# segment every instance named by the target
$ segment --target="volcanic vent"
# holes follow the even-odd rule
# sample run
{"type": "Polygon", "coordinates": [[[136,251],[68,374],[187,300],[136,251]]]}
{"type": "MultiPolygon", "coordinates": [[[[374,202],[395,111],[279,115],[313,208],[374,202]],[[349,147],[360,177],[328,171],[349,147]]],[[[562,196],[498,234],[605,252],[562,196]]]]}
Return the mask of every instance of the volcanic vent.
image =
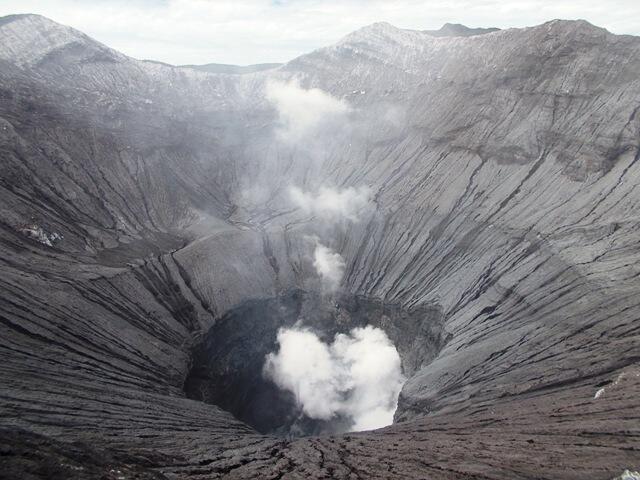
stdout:
{"type": "MultiPolygon", "coordinates": [[[[355,329],[385,332],[400,356],[402,373],[408,377],[435,357],[446,341],[441,313],[438,309],[425,306],[410,310],[404,309],[399,305],[385,304],[379,300],[356,296],[324,297],[319,294],[296,290],[282,295],[276,298],[248,301],[226,313],[209,331],[194,351],[191,369],[185,383],[185,393],[191,398],[218,405],[262,433],[272,433],[290,437],[345,432],[354,428],[353,418],[338,412],[325,419],[318,419],[305,414],[299,400],[293,392],[279,387],[265,372],[265,358],[278,349],[278,332],[293,330],[311,332],[327,345],[339,334],[348,335],[355,329]]],[[[304,362],[311,352],[302,352],[301,357],[289,357],[287,361],[304,362]]],[[[375,356],[382,352],[376,344],[375,356]]],[[[330,398],[324,397],[321,402],[331,402],[330,398]]]]}

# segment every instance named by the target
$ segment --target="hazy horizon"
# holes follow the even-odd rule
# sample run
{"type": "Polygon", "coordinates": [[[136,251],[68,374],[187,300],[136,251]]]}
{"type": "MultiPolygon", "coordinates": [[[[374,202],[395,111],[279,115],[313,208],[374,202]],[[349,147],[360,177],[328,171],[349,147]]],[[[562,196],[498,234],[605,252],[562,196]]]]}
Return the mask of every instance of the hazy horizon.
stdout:
{"type": "Polygon", "coordinates": [[[567,5],[549,0],[523,0],[506,5],[496,0],[455,0],[451,2],[404,0],[399,1],[365,0],[242,0],[234,1],[182,0],[134,0],[129,2],[97,0],[81,2],[77,0],[8,0],[0,3],[0,16],[24,13],[35,13],[80,30],[99,41],[134,58],[158,61],[176,65],[216,63],[234,65],[247,65],[263,63],[284,63],[302,54],[333,43],[354,30],[376,22],[388,22],[399,28],[423,30],[439,29],[444,23],[460,23],[470,27],[516,28],[537,25],[553,19],[582,19],[617,34],[640,35],[640,4],[634,0],[620,0],[606,4],[583,0],[567,5]]]}

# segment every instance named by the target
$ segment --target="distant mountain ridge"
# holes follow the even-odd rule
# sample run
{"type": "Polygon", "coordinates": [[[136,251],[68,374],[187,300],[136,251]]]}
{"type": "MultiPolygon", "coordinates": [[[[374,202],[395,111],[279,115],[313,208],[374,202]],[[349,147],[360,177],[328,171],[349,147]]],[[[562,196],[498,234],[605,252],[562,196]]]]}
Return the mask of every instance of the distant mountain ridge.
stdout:
{"type": "Polygon", "coordinates": [[[210,73],[227,74],[245,74],[254,73],[277,68],[284,64],[280,63],[267,63],[255,64],[243,66],[227,64],[209,63],[210,64],[196,65],[180,65],[181,68],[190,68],[196,70],[210,73]]]}
{"type": "Polygon", "coordinates": [[[498,28],[493,27],[489,28],[471,28],[462,24],[446,23],[438,30],[424,30],[423,32],[436,37],[466,37],[491,33],[501,30],[498,28]]]}

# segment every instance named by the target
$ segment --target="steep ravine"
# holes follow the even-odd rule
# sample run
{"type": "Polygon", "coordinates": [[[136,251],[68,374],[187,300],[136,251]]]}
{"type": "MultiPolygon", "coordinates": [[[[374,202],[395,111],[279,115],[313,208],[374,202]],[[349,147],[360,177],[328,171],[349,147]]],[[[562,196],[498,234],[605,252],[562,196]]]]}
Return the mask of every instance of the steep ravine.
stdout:
{"type": "Polygon", "coordinates": [[[640,241],[638,211],[640,207],[640,38],[614,35],[585,22],[561,21],[467,37],[440,37],[377,23],[274,70],[233,76],[136,61],[45,18],[27,15],[0,18],[0,338],[0,475],[9,478],[218,478],[613,479],[625,469],[640,470],[640,241]],[[234,398],[222,409],[188,392],[199,367],[220,367],[215,355],[232,355],[223,341],[236,335],[256,348],[253,360],[263,358],[253,335],[267,342],[280,320],[260,324],[254,317],[298,291],[312,296],[321,291],[309,238],[324,242],[346,260],[336,301],[354,321],[381,325],[400,351],[406,376],[394,424],[379,431],[297,438],[261,433],[232,415],[245,416],[234,398]],[[293,79],[349,104],[346,120],[301,143],[283,142],[277,113],[264,94],[269,82],[293,79]],[[312,192],[324,185],[372,189],[368,209],[357,219],[332,223],[292,205],[287,194],[290,185],[312,192]]]}

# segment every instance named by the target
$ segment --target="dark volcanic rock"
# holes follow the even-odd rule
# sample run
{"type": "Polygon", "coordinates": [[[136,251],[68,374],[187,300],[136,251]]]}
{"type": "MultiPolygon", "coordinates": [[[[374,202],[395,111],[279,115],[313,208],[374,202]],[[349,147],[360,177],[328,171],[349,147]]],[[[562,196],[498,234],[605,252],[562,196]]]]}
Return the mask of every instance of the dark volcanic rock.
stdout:
{"type": "Polygon", "coordinates": [[[110,480],[119,480],[126,478],[160,480],[168,478],[151,468],[159,462],[167,463],[179,459],[164,458],[151,452],[140,451],[135,453],[114,450],[106,451],[96,449],[80,442],[63,442],[26,431],[2,429],[0,433],[0,464],[2,468],[0,478],[11,480],[18,479],[26,480],[43,478],[61,480],[85,480],[89,479],[110,480]]]}
{"type": "Polygon", "coordinates": [[[75,31],[36,15],[0,18],[0,289],[2,471],[18,478],[64,476],[108,478],[119,469],[126,478],[224,478],[609,479],[640,467],[640,302],[639,193],[640,164],[640,38],[614,35],[584,22],[553,21],[539,26],[470,36],[439,37],[377,23],[274,70],[242,75],[214,74],[131,59],[75,31]],[[409,378],[401,394],[395,424],[379,431],[296,439],[261,434],[218,406],[187,398],[183,388],[194,364],[193,352],[217,330],[243,306],[281,297],[294,290],[319,293],[320,285],[310,259],[309,236],[317,235],[345,258],[345,270],[340,292],[352,311],[388,321],[385,328],[401,352],[409,378]],[[277,114],[264,96],[266,82],[296,78],[305,87],[318,87],[349,104],[348,120],[301,146],[280,141],[277,114]],[[370,187],[375,201],[360,221],[328,226],[290,204],[286,187],[293,185],[312,191],[322,185],[370,187]],[[430,321],[417,327],[409,321],[415,311],[430,321]]]}

